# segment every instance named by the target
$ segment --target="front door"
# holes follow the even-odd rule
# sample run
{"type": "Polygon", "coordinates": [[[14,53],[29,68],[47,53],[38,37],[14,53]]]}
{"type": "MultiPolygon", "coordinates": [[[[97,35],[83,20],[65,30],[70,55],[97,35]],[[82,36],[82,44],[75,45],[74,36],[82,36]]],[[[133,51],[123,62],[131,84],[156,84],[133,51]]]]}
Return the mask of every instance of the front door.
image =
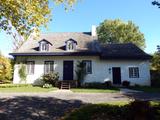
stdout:
{"type": "Polygon", "coordinates": [[[73,61],[64,61],[63,64],[63,80],[73,80],[73,61]]]}
{"type": "Polygon", "coordinates": [[[120,67],[113,67],[112,70],[113,80],[113,84],[121,84],[121,71],[120,67]]]}

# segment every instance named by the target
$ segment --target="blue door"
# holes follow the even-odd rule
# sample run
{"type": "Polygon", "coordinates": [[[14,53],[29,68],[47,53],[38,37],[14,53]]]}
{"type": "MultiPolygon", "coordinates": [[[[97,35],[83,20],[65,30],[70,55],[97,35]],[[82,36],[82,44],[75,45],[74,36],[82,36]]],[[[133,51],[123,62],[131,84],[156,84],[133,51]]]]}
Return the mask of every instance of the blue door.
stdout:
{"type": "Polygon", "coordinates": [[[64,61],[63,64],[63,80],[73,80],[73,61],[64,61]]]}

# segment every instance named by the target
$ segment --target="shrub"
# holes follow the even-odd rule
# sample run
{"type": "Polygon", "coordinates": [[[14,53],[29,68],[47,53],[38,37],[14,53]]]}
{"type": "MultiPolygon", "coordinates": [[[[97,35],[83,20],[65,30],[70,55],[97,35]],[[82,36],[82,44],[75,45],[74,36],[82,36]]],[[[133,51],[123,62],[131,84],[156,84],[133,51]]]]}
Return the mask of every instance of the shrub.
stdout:
{"type": "Polygon", "coordinates": [[[42,76],[41,78],[35,80],[33,84],[33,86],[38,86],[43,87],[43,86],[45,83],[43,79],[42,80],[42,76]]]}
{"type": "Polygon", "coordinates": [[[125,87],[129,87],[130,86],[130,82],[126,80],[122,82],[122,85],[125,87]]]}
{"type": "Polygon", "coordinates": [[[43,85],[43,88],[49,88],[54,87],[50,84],[47,84],[47,83],[43,85]]]}
{"type": "Polygon", "coordinates": [[[23,80],[26,84],[26,79],[27,75],[26,72],[26,68],[25,64],[21,64],[18,72],[19,74],[19,76],[21,80],[21,83],[23,80]]]}
{"type": "Polygon", "coordinates": [[[156,87],[160,87],[160,72],[152,70],[151,73],[151,86],[156,87]]]}
{"type": "Polygon", "coordinates": [[[140,85],[139,84],[135,84],[134,87],[140,87],[140,85]]]}
{"type": "Polygon", "coordinates": [[[106,87],[111,87],[112,86],[112,82],[110,81],[106,81],[105,83],[106,87]]]}
{"type": "MultiPolygon", "coordinates": [[[[108,87],[106,84],[106,83],[93,82],[91,83],[85,83],[83,87],[87,88],[91,88],[104,89],[108,87]]],[[[109,84],[110,84],[110,83],[109,82],[109,84]]]]}
{"type": "Polygon", "coordinates": [[[59,74],[55,72],[50,74],[45,74],[42,76],[42,80],[47,84],[51,84],[52,86],[56,86],[57,81],[58,83],[59,78],[59,74]]]}
{"type": "Polygon", "coordinates": [[[87,74],[86,75],[85,67],[85,63],[84,65],[83,61],[78,61],[77,64],[77,70],[75,71],[77,79],[78,87],[81,87],[82,84],[87,74]]]}

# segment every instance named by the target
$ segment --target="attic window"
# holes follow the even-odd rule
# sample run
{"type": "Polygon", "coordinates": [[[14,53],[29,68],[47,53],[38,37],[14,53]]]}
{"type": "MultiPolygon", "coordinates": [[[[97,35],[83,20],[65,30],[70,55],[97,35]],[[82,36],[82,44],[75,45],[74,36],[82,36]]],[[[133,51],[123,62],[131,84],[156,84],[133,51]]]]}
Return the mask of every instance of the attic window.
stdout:
{"type": "Polygon", "coordinates": [[[40,47],[41,45],[41,51],[49,51],[49,44],[45,43],[41,43],[40,47]]]}
{"type": "Polygon", "coordinates": [[[68,51],[72,51],[76,49],[77,43],[75,40],[71,39],[70,39],[66,41],[66,50],[68,51]]]}
{"type": "Polygon", "coordinates": [[[39,50],[42,51],[49,51],[50,44],[51,46],[52,44],[46,40],[45,41],[44,39],[40,41],[39,44],[39,50]]]}

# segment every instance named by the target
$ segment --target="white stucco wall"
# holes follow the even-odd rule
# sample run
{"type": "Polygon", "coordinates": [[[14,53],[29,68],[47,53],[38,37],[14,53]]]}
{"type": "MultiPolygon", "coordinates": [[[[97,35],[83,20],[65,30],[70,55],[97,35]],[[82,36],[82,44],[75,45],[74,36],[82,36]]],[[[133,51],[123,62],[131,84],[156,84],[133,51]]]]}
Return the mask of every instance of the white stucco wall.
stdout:
{"type": "MultiPolygon", "coordinates": [[[[120,67],[121,69],[121,80],[127,80],[131,82],[131,85],[137,84],[142,85],[150,85],[150,78],[149,65],[149,61],[125,60],[100,60],[99,57],[93,56],[92,57],[86,56],[76,56],[72,57],[66,56],[58,56],[48,57],[41,56],[37,57],[31,57],[27,58],[21,57],[17,57],[16,61],[17,61],[14,67],[14,78],[13,83],[20,83],[20,79],[18,74],[19,64],[18,64],[21,60],[34,61],[35,61],[35,70],[33,75],[28,75],[27,78],[27,83],[32,83],[42,75],[43,75],[44,71],[44,61],[48,61],[50,60],[54,61],[54,67],[56,72],[59,72],[60,78],[61,81],[63,78],[63,61],[66,60],[73,60],[74,62],[74,71],[76,70],[76,65],[78,60],[92,60],[92,74],[88,74],[85,79],[85,82],[103,82],[108,79],[112,81],[112,70],[110,74],[109,72],[109,68],[116,67],[120,67]],[[139,67],[139,78],[129,78],[129,72],[128,67],[139,67]]],[[[74,72],[74,80],[75,78],[76,80],[76,76],[74,72]]]]}

